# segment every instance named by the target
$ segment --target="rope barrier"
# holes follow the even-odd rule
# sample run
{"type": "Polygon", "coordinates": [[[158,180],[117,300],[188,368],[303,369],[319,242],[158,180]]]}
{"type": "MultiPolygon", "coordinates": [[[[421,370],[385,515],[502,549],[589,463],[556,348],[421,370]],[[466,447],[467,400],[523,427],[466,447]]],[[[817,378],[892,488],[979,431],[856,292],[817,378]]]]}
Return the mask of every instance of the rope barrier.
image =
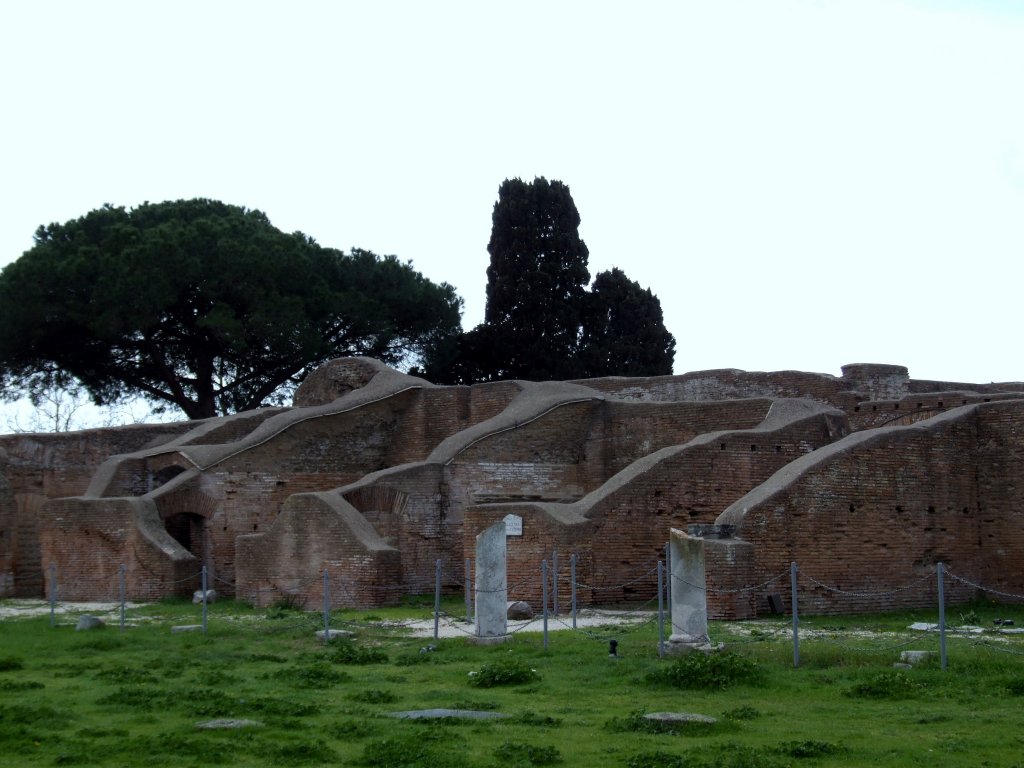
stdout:
{"type": "Polygon", "coordinates": [[[847,650],[863,653],[883,653],[903,649],[920,642],[921,637],[914,637],[904,642],[881,647],[854,646],[843,643],[829,637],[827,633],[820,631],[809,630],[806,634],[801,633],[801,641],[808,638],[814,639],[840,647],[847,650]]]}
{"type": "Polygon", "coordinates": [[[989,594],[993,594],[1012,599],[1024,600],[1024,595],[1000,591],[991,588],[987,588],[982,585],[973,582],[952,572],[947,569],[945,573],[955,580],[972,588],[983,591],[989,594]]]}
{"type": "Polygon", "coordinates": [[[596,591],[609,591],[621,589],[641,581],[649,577],[657,571],[657,564],[653,568],[636,578],[618,585],[604,586],[588,585],[577,581],[577,589],[596,591]]]}
{"type": "Polygon", "coordinates": [[[845,590],[825,584],[802,571],[798,572],[802,576],[815,585],[833,593],[862,598],[885,596],[891,596],[912,589],[920,584],[933,579],[935,575],[935,571],[933,570],[919,579],[902,586],[883,591],[860,592],[845,590]]]}
{"type": "Polygon", "coordinates": [[[754,592],[764,588],[773,583],[789,576],[789,569],[765,581],[755,585],[746,586],[735,589],[728,589],[710,588],[705,585],[700,585],[689,582],[674,573],[670,575],[673,581],[681,583],[693,588],[712,594],[738,594],[748,592],[754,592]]]}

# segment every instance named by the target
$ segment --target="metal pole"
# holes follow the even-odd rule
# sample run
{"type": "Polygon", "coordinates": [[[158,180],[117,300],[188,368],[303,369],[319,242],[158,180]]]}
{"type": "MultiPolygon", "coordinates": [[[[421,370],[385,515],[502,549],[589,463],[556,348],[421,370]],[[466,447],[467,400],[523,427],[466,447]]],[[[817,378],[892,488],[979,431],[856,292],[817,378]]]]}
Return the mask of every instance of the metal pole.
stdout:
{"type": "Polygon", "coordinates": [[[552,555],[552,586],[553,608],[553,615],[557,616],[559,613],[558,586],[558,559],[557,550],[553,550],[552,555]]]}
{"type": "Polygon", "coordinates": [[[577,594],[576,571],[576,554],[572,553],[570,560],[571,580],[571,604],[572,626],[574,630],[577,628],[577,594]]]}
{"type": "Polygon", "coordinates": [[[330,636],[329,628],[330,626],[330,609],[329,586],[329,573],[327,568],[324,568],[322,576],[323,582],[323,597],[322,604],[324,632],[324,636],[323,640],[325,644],[329,642],[330,636]]]}
{"type": "Polygon", "coordinates": [[[657,568],[658,588],[658,634],[659,638],[658,649],[659,658],[664,655],[664,603],[663,599],[664,595],[664,562],[659,560],[657,568]]]}
{"type": "Polygon", "coordinates": [[[467,557],[465,560],[465,599],[466,621],[468,624],[471,620],[471,578],[470,574],[471,564],[471,560],[467,557]]]}
{"type": "Polygon", "coordinates": [[[441,573],[442,563],[441,559],[437,559],[435,566],[435,592],[434,615],[434,627],[433,638],[435,642],[439,640],[439,621],[440,611],[441,589],[441,573]]]}
{"type": "Polygon", "coordinates": [[[202,606],[202,632],[205,634],[207,630],[207,568],[204,564],[201,571],[202,606]]]}
{"type": "Polygon", "coordinates": [[[543,595],[542,602],[543,630],[543,646],[544,650],[548,650],[548,565],[547,560],[543,560],[541,565],[542,585],[542,591],[543,595]]]}
{"type": "Polygon", "coordinates": [[[126,589],[126,566],[122,563],[119,567],[119,584],[120,606],[120,631],[124,632],[125,626],[125,611],[126,589]]]}
{"type": "Polygon", "coordinates": [[[946,630],[944,600],[944,566],[942,562],[937,563],[937,580],[939,612],[940,654],[941,669],[946,671],[947,665],[946,630]]]}
{"type": "Polygon", "coordinates": [[[49,567],[50,573],[50,624],[51,628],[55,626],[55,606],[57,590],[57,566],[52,561],[49,567]]]}
{"type": "Polygon", "coordinates": [[[798,600],[797,581],[798,567],[795,561],[791,563],[791,594],[792,616],[793,652],[793,662],[794,668],[799,667],[800,660],[799,653],[799,641],[798,626],[799,622],[798,613],[798,600]]]}

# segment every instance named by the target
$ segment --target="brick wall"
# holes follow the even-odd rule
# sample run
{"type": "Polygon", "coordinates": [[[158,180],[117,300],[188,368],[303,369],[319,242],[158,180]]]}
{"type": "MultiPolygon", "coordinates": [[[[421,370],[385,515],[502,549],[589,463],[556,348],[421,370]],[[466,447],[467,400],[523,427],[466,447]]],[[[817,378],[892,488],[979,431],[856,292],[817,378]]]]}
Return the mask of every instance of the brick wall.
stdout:
{"type": "MultiPolygon", "coordinates": [[[[510,584],[522,582],[520,597],[536,604],[541,598],[539,571],[541,559],[550,559],[556,548],[565,565],[573,553],[577,556],[577,580],[588,586],[580,589],[577,597],[583,604],[645,601],[656,595],[656,562],[663,557],[670,527],[685,529],[691,523],[713,523],[720,511],[788,463],[845,434],[843,416],[833,410],[806,418],[797,418],[771,430],[761,429],[723,432],[696,439],[686,445],[665,448],[634,463],[602,487],[575,504],[498,504],[471,506],[466,512],[462,556],[474,560],[475,536],[510,513],[523,517],[523,536],[509,538],[508,563],[510,584]]],[[[748,574],[749,564],[737,564],[736,573],[748,574]]],[[[560,574],[569,589],[567,569],[560,574]]]]}
{"type": "Polygon", "coordinates": [[[308,608],[315,609],[323,603],[323,570],[328,569],[328,602],[331,607],[360,607],[396,601],[401,593],[401,554],[381,540],[361,515],[335,494],[309,494],[293,495],[269,532],[238,537],[237,589],[239,596],[258,605],[267,605],[283,598],[296,599],[308,608]]]}
{"type": "MultiPolygon", "coordinates": [[[[716,522],[736,525],[738,537],[755,545],[754,583],[788,570],[790,562],[797,562],[801,572],[801,610],[811,613],[848,613],[935,605],[935,580],[931,575],[937,562],[978,583],[1018,594],[1024,592],[1024,579],[1018,566],[1024,553],[1024,520],[1019,512],[1024,478],[1024,437],[1020,428],[1024,401],[1008,401],[962,407],[915,425],[857,433],[780,471],[764,485],[733,504],[716,522]],[[862,594],[840,594],[825,587],[862,594]],[[891,591],[914,583],[917,588],[891,591]]],[[[947,596],[951,603],[975,597],[975,589],[947,579],[947,596]]],[[[754,602],[763,606],[763,593],[754,602]]]]}
{"type": "Polygon", "coordinates": [[[12,493],[4,471],[6,467],[6,454],[0,449],[0,597],[14,596],[15,590],[15,539],[17,527],[17,512],[13,493],[12,493]]]}
{"type": "Polygon", "coordinates": [[[117,600],[119,593],[119,574],[121,566],[125,567],[127,598],[132,599],[155,599],[170,594],[188,594],[199,586],[198,572],[201,566],[192,555],[180,547],[164,530],[154,504],[150,500],[135,498],[103,499],[88,503],[79,497],[48,501],[39,512],[39,538],[47,595],[54,586],[53,578],[55,573],[57,595],[60,600],[117,600]]]}

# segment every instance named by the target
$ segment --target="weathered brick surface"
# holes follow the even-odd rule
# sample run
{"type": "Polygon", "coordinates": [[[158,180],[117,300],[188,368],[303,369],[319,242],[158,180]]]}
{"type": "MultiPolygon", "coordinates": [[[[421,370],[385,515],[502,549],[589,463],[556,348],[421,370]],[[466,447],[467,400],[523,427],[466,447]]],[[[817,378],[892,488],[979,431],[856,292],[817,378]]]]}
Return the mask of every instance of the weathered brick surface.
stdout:
{"type": "MultiPolygon", "coordinates": [[[[845,419],[835,411],[808,418],[796,419],[771,430],[746,430],[717,433],[680,446],[668,447],[643,458],[610,479],[603,487],[574,504],[495,504],[472,507],[466,512],[464,557],[473,560],[476,535],[509,513],[523,517],[523,536],[509,538],[509,583],[522,583],[520,598],[536,603],[542,598],[539,576],[540,563],[557,552],[565,564],[576,554],[578,580],[587,586],[579,590],[577,597],[581,603],[643,601],[657,597],[657,561],[663,558],[669,529],[714,522],[718,512],[794,459],[845,435],[845,419]]],[[[568,571],[560,571],[560,578],[569,579],[568,571]]]]}
{"type": "Polygon", "coordinates": [[[6,453],[0,448],[0,597],[12,596],[15,591],[15,538],[17,534],[17,512],[14,498],[5,474],[7,462],[6,453]]]}
{"type": "Polygon", "coordinates": [[[239,596],[258,605],[267,605],[283,598],[297,601],[311,608],[319,607],[324,601],[323,571],[328,571],[328,604],[332,607],[348,607],[373,605],[395,601],[401,594],[401,554],[381,540],[361,516],[335,494],[308,493],[292,496],[270,532],[238,537],[239,561],[236,568],[239,596]]]}
{"type": "MultiPolygon", "coordinates": [[[[461,590],[476,533],[511,511],[523,518],[523,536],[509,537],[511,595],[540,604],[540,563],[557,552],[559,597],[568,604],[570,556],[576,555],[581,602],[649,601],[657,588],[655,569],[671,528],[743,517],[739,538],[706,542],[712,615],[735,618],[765,611],[765,594],[789,590],[773,582],[756,591],[738,589],[778,576],[797,558],[806,577],[848,591],[927,576],[940,557],[967,576],[1011,592],[1022,588],[1015,568],[1024,552],[1019,522],[1021,385],[954,385],[914,382],[902,366],[845,365],[842,377],[796,372],[753,373],[725,370],[646,379],[599,379],[574,385],[500,382],[469,387],[437,387],[362,359],[337,365],[308,395],[307,408],[268,409],[200,423],[0,438],[10,494],[0,491],[0,593],[42,595],[49,564],[57,563],[59,588],[82,597],[108,597],[124,564],[131,595],[140,597],[192,590],[203,564],[219,590],[265,602],[288,596],[318,606],[327,570],[333,604],[373,604],[432,589],[436,561],[441,561],[445,589],[461,590]],[[767,493],[785,493],[785,503],[765,506],[767,493]]],[[[834,593],[807,580],[807,611],[866,610],[931,600],[901,595],[841,602],[834,593]]],[[[952,600],[974,593],[959,582],[949,587],[952,600]]]]}
{"type": "MultiPolygon", "coordinates": [[[[786,571],[794,560],[799,565],[801,610],[816,613],[845,613],[935,605],[934,568],[939,562],[974,583],[1014,594],[1024,594],[1024,576],[1019,567],[1024,551],[1024,516],[1020,513],[1024,483],[1023,400],[964,406],[916,425],[861,432],[790,465],[725,511],[716,522],[737,525],[737,536],[755,546],[754,583],[786,571]]],[[[951,603],[976,597],[976,589],[947,578],[947,596],[951,603]]]]}

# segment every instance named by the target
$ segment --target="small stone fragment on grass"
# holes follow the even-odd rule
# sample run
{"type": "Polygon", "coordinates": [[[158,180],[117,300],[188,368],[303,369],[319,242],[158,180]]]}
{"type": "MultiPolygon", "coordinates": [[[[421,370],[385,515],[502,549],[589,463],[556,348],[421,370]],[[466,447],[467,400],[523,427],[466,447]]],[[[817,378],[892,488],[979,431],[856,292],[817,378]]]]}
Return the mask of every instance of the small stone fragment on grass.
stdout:
{"type": "Polygon", "coordinates": [[[507,715],[499,712],[476,710],[442,709],[426,709],[388,713],[389,717],[401,719],[441,719],[445,718],[468,719],[492,719],[509,717],[507,715]]]}
{"type": "Polygon", "coordinates": [[[173,633],[191,632],[198,631],[202,631],[202,625],[200,624],[198,625],[186,625],[172,626],[171,631],[173,633]]]}
{"type": "Polygon", "coordinates": [[[717,723],[716,718],[696,713],[666,712],[657,712],[644,714],[644,719],[671,724],[684,724],[695,723],[711,725],[717,723]]]}
{"type": "Polygon", "coordinates": [[[258,727],[262,727],[263,723],[254,720],[242,719],[231,719],[225,718],[196,723],[196,729],[213,730],[225,730],[258,727]]]}
{"type": "Polygon", "coordinates": [[[79,617],[76,627],[76,631],[82,631],[105,628],[106,624],[100,617],[86,614],[79,617]]]}
{"type": "Polygon", "coordinates": [[[353,632],[345,630],[333,629],[327,630],[320,630],[316,632],[317,640],[324,641],[325,637],[328,641],[336,639],[349,638],[354,636],[353,632]]]}
{"type": "MultiPolygon", "coordinates": [[[[208,589],[206,592],[206,603],[215,603],[219,596],[216,590],[208,589]]],[[[203,603],[203,590],[196,590],[193,595],[193,604],[199,604],[203,603]]]]}
{"type": "Polygon", "coordinates": [[[508,602],[507,615],[508,619],[517,620],[533,620],[535,613],[529,603],[521,601],[512,601],[508,602]]]}
{"type": "Polygon", "coordinates": [[[900,653],[900,663],[912,666],[930,659],[935,655],[933,651],[915,650],[905,650],[900,653]]]}

